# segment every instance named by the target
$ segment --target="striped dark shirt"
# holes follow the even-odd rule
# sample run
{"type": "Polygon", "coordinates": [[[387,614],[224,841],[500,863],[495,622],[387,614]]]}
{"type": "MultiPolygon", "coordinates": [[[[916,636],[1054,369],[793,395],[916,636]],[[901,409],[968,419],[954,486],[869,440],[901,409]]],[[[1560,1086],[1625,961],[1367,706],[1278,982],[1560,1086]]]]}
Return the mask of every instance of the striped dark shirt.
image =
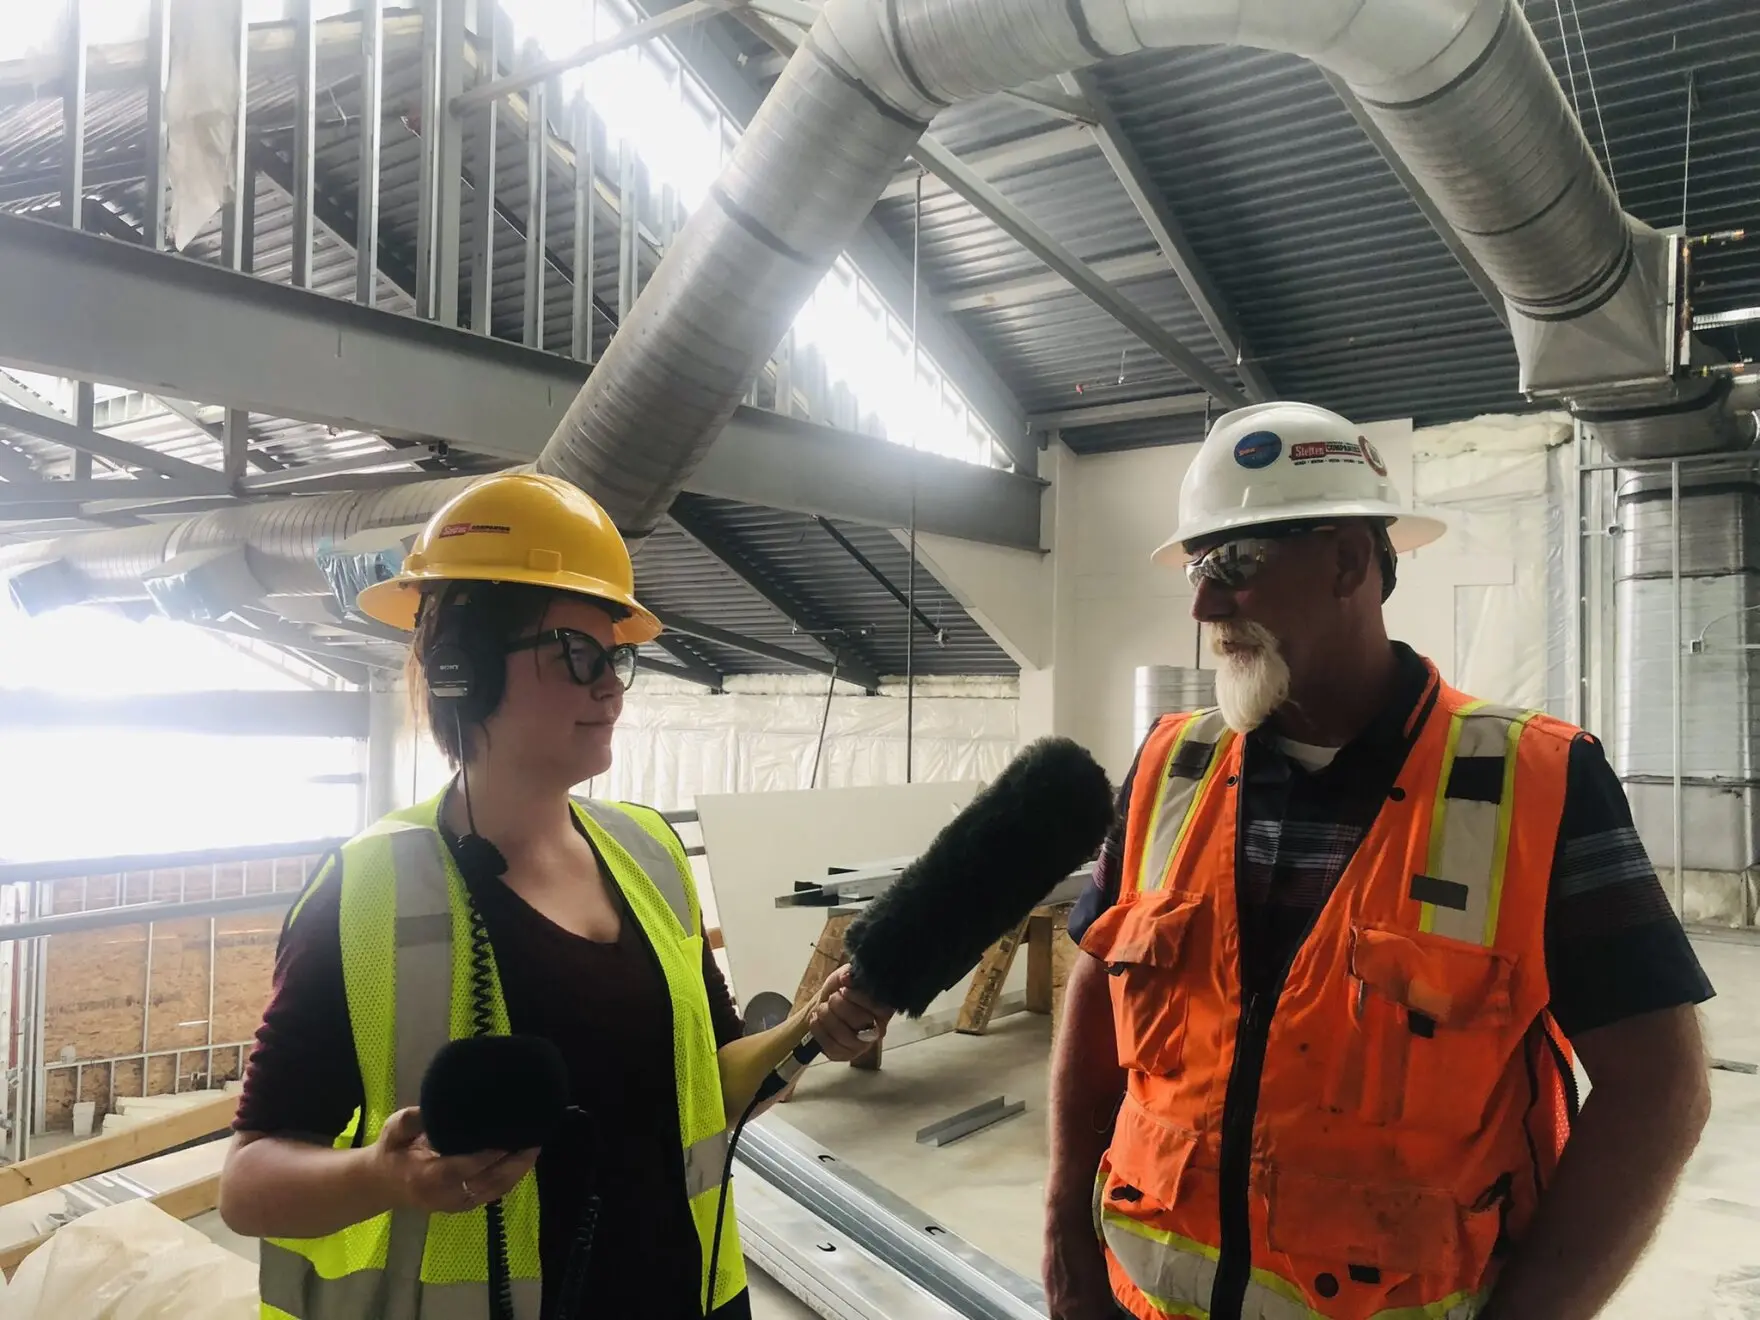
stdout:
{"type": "MultiPolygon", "coordinates": [[[[1546,921],[1546,955],[1552,1014],[1568,1037],[1649,1011],[1703,1002],[1713,993],[1637,834],[1625,796],[1597,740],[1584,733],[1571,746],[1565,803],[1550,881],[1546,921]]],[[[1326,767],[1311,773],[1290,758],[1267,729],[1246,738],[1243,767],[1242,845],[1237,891],[1241,911],[1243,978],[1250,988],[1266,988],[1277,979],[1348,864],[1396,780],[1421,720],[1412,718],[1425,698],[1429,671],[1415,652],[1398,643],[1399,687],[1386,709],[1326,767]]],[[[1120,798],[1120,823],[1102,853],[1093,886],[1077,904],[1068,923],[1076,939],[1117,897],[1124,846],[1124,816],[1132,788],[1127,777],[1120,798]]]]}

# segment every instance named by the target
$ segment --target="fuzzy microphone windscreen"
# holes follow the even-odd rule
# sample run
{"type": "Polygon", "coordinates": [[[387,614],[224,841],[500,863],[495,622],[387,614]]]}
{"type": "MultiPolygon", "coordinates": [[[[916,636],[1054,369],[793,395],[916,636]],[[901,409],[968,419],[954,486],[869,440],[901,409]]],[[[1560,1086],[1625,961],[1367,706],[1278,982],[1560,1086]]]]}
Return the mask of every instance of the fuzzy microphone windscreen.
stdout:
{"type": "Polygon", "coordinates": [[[451,1041],[437,1052],[424,1075],[420,1092],[420,1107],[428,1143],[442,1156],[493,1151],[513,1152],[543,1146],[558,1133],[568,1107],[569,1091],[566,1066],[555,1044],[543,1038],[527,1035],[474,1037],[451,1041]]]}
{"type": "Polygon", "coordinates": [[[936,836],[928,848],[850,924],[845,939],[854,985],[877,1002],[917,1018],[937,995],[967,976],[991,944],[1014,929],[1059,882],[1098,853],[1115,818],[1114,792],[1104,771],[1085,749],[1067,738],[1045,738],[1029,746],[936,836]]]}

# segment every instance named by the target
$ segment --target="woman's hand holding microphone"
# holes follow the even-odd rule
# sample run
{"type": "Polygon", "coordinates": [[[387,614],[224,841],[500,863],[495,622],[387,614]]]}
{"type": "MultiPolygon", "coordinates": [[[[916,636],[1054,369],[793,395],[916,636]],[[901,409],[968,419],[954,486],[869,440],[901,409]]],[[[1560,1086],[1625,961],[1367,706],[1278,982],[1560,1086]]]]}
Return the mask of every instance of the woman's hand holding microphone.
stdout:
{"type": "Polygon", "coordinates": [[[894,1011],[865,997],[850,985],[851,970],[847,963],[832,973],[822,986],[817,1003],[809,1015],[807,1026],[829,1060],[847,1062],[871,1050],[883,1037],[894,1011]]]}
{"type": "Polygon", "coordinates": [[[396,1209],[409,1209],[435,1213],[464,1213],[504,1197],[536,1165],[537,1149],[515,1152],[487,1151],[451,1156],[440,1156],[424,1137],[421,1110],[411,1106],[390,1115],[370,1151],[371,1166],[384,1202],[396,1209]]]}

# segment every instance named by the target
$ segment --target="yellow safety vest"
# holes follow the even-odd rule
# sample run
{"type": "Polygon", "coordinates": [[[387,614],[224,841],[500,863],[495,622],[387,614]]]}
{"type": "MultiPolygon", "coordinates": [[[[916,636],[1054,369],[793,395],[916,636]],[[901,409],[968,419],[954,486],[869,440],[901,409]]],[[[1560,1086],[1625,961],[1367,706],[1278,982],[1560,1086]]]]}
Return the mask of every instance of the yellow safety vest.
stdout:
{"type": "MultiPolygon", "coordinates": [[[[340,943],[346,994],[366,1104],[333,1143],[339,1148],[372,1142],[392,1112],[418,1103],[420,1083],[429,1062],[446,1041],[472,1036],[470,909],[464,882],[437,828],[440,797],[382,819],[341,849],[340,943]]],[[[701,1246],[703,1295],[728,1139],[711,1014],[702,974],[703,940],[700,910],[688,861],[667,823],[650,809],[622,804],[576,804],[580,819],[656,955],[670,991],[685,1188],[701,1246]]],[[[385,1213],[318,1240],[264,1239],[260,1258],[261,1315],[270,1320],[484,1320],[489,1314],[485,1209],[458,1214],[385,1213]]],[[[535,1175],[528,1174],[501,1202],[517,1320],[538,1320],[540,1308],[539,1207],[535,1175]]],[[[730,1197],[712,1306],[722,1306],[746,1288],[743,1258],[730,1197]]],[[[497,972],[491,976],[494,1030],[510,1030],[497,972]]],[[[333,866],[312,886],[335,882],[333,866]]],[[[297,920],[310,889],[289,918],[297,920]]]]}

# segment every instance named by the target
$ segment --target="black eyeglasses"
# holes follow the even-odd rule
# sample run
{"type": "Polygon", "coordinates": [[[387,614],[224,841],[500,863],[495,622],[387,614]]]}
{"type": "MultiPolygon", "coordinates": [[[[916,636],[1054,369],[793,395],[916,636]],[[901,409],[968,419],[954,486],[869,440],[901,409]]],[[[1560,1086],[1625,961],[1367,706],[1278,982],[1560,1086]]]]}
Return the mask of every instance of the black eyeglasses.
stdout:
{"type": "Polygon", "coordinates": [[[619,644],[607,648],[591,635],[573,629],[558,628],[509,643],[506,649],[509,654],[538,648],[551,643],[559,644],[572,681],[584,686],[598,682],[607,672],[614,674],[622,688],[627,690],[633,685],[638,669],[638,647],[632,644],[619,644]]]}

